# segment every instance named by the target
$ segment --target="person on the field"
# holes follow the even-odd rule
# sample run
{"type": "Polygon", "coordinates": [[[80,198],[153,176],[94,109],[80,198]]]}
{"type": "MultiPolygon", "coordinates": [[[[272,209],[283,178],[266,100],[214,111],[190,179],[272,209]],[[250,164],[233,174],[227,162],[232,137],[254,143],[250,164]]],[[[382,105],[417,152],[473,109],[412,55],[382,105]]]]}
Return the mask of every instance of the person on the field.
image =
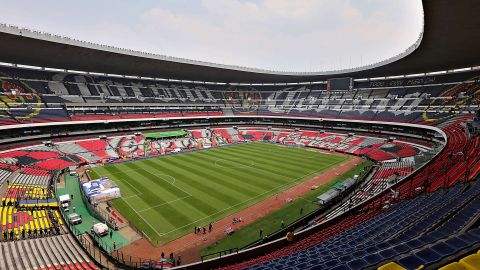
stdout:
{"type": "Polygon", "coordinates": [[[213,228],[212,223],[210,223],[209,226],[209,232],[211,232],[213,228]]]}
{"type": "Polygon", "coordinates": [[[262,238],[263,234],[263,230],[261,228],[259,231],[259,238],[262,238]]]}
{"type": "Polygon", "coordinates": [[[197,234],[197,227],[195,225],[194,230],[194,234],[197,234]]]}
{"type": "Polygon", "coordinates": [[[207,228],[203,227],[203,234],[206,234],[206,229],[207,228]]]}

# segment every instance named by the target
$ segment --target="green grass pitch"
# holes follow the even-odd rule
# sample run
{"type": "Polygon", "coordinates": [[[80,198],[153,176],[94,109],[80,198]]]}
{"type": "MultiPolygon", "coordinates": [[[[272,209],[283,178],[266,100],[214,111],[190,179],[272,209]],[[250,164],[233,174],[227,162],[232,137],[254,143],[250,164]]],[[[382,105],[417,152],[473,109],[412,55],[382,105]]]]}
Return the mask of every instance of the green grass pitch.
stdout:
{"type": "Polygon", "coordinates": [[[194,226],[205,226],[259,202],[279,192],[310,178],[347,160],[348,157],[332,153],[322,153],[302,148],[296,148],[260,143],[249,143],[156,158],[134,161],[90,169],[91,178],[108,177],[120,186],[122,197],[111,202],[122,215],[138,229],[142,231],[153,244],[161,245],[194,231],[194,226]]]}

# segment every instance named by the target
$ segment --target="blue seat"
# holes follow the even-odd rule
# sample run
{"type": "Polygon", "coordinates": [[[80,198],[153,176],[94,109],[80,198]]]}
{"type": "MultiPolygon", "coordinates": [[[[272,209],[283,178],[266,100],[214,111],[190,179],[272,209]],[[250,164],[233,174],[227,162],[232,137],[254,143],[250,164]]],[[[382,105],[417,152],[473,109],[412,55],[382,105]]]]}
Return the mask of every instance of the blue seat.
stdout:
{"type": "Polygon", "coordinates": [[[354,252],[353,251],[352,256],[357,257],[362,257],[367,254],[364,250],[358,250],[354,252]]]}
{"type": "Polygon", "coordinates": [[[311,266],[316,265],[322,262],[322,260],[318,258],[314,259],[312,259],[308,261],[308,264],[311,266]]]}
{"type": "Polygon", "coordinates": [[[388,241],[390,245],[397,245],[397,244],[405,242],[404,240],[399,237],[392,239],[388,241]]]}
{"type": "Polygon", "coordinates": [[[330,268],[327,269],[336,270],[351,270],[348,266],[344,265],[340,265],[330,268]]]}
{"type": "Polygon", "coordinates": [[[400,259],[396,262],[405,268],[410,269],[415,269],[422,265],[423,265],[424,261],[419,258],[413,254],[406,257],[400,259]]]}
{"type": "Polygon", "coordinates": [[[475,235],[476,235],[480,237],[480,228],[476,227],[478,228],[475,228],[467,232],[475,235]]]}
{"type": "Polygon", "coordinates": [[[273,268],[274,269],[279,269],[277,270],[284,269],[285,268],[285,264],[278,263],[274,265],[273,268]]]}
{"type": "Polygon", "coordinates": [[[374,265],[379,263],[383,261],[383,257],[376,253],[368,255],[362,258],[371,265],[374,265]]]}
{"type": "Polygon", "coordinates": [[[364,268],[369,266],[370,264],[364,260],[362,259],[356,259],[358,260],[354,260],[346,264],[352,270],[359,270],[364,269],[364,268]]]}
{"type": "Polygon", "coordinates": [[[433,250],[442,256],[442,258],[455,254],[457,251],[455,248],[449,245],[444,242],[440,242],[432,246],[431,249],[433,250]]]}
{"type": "Polygon", "coordinates": [[[365,248],[365,252],[371,254],[377,252],[379,250],[378,247],[374,246],[370,246],[370,247],[365,248]]]}
{"type": "Polygon", "coordinates": [[[338,258],[339,261],[343,263],[349,262],[350,261],[354,259],[354,257],[352,255],[348,254],[343,256],[342,256],[338,258]]]}
{"type": "Polygon", "coordinates": [[[424,244],[420,241],[416,239],[412,239],[405,243],[408,247],[413,250],[414,249],[416,249],[423,246],[424,244]]]}
{"type": "Polygon", "coordinates": [[[415,237],[418,233],[412,230],[411,230],[404,232],[401,236],[405,239],[409,239],[415,237]]]}
{"type": "Polygon", "coordinates": [[[417,238],[417,240],[418,240],[424,244],[425,245],[433,242],[437,240],[437,239],[430,235],[424,235],[417,238]]]}
{"type": "Polygon", "coordinates": [[[391,246],[386,242],[382,242],[378,244],[375,246],[379,249],[377,250],[381,250],[389,248],[391,246]]]}
{"type": "Polygon", "coordinates": [[[392,247],[394,251],[398,253],[396,254],[401,254],[406,252],[410,250],[410,248],[405,244],[398,244],[400,245],[395,245],[397,246],[392,247]]]}
{"type": "Polygon", "coordinates": [[[309,264],[305,262],[298,264],[295,266],[299,269],[306,269],[309,264]]]}
{"type": "Polygon", "coordinates": [[[469,243],[466,242],[460,238],[456,237],[454,237],[445,241],[445,243],[452,247],[456,249],[457,252],[466,248],[469,246],[469,243]]]}
{"type": "Polygon", "coordinates": [[[429,234],[433,237],[437,239],[443,238],[449,235],[448,233],[445,233],[439,230],[437,230],[429,234]]]}
{"type": "Polygon", "coordinates": [[[323,270],[325,269],[323,265],[324,264],[318,264],[320,265],[316,265],[308,269],[313,270],[323,270]]]}
{"type": "Polygon", "coordinates": [[[329,254],[324,254],[326,255],[322,255],[321,258],[320,256],[321,260],[326,261],[333,259],[333,256],[329,254]]]}
{"type": "Polygon", "coordinates": [[[438,261],[442,259],[442,256],[430,248],[426,248],[416,253],[415,255],[423,261],[425,266],[429,265],[438,261]]]}
{"type": "Polygon", "coordinates": [[[326,269],[332,268],[330,267],[334,267],[341,264],[338,260],[334,259],[332,260],[330,260],[323,263],[324,266],[328,268],[326,269]]]}
{"type": "Polygon", "coordinates": [[[473,232],[469,231],[469,232],[459,235],[458,238],[459,238],[465,242],[469,244],[467,245],[470,246],[475,244],[478,242],[480,242],[480,236],[473,232]]]}
{"type": "Polygon", "coordinates": [[[385,260],[386,260],[390,259],[394,257],[399,254],[394,250],[395,249],[390,248],[379,252],[379,255],[385,260]]]}

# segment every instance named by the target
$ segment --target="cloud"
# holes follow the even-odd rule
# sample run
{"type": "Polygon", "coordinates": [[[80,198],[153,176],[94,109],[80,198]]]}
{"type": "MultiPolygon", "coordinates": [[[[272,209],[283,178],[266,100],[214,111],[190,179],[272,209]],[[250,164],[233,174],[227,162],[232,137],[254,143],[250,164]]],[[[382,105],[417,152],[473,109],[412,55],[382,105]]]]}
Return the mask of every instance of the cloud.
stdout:
{"type": "Polygon", "coordinates": [[[64,34],[84,40],[122,47],[180,57],[219,63],[280,70],[297,71],[312,71],[336,69],[368,64],[388,58],[403,51],[416,40],[421,29],[421,1],[413,0],[270,0],[165,0],[160,2],[139,0],[134,4],[115,5],[116,1],[106,1],[96,6],[92,0],[87,0],[85,4],[72,9],[58,1],[47,0],[40,5],[30,0],[32,6],[38,6],[37,10],[26,10],[18,17],[19,12],[28,5],[19,1],[13,1],[5,5],[0,16],[0,21],[36,28],[51,32],[64,34]],[[43,16],[47,11],[55,10],[59,16],[43,16]],[[89,1],[96,9],[90,8],[89,1]]]}

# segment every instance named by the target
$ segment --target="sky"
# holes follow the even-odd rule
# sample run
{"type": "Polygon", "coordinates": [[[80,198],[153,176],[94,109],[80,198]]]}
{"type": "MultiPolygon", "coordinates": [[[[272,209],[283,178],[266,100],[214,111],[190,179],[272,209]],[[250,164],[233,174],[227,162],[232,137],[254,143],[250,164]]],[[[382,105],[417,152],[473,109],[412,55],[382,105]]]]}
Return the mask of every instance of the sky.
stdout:
{"type": "Polygon", "coordinates": [[[128,0],[88,0],[76,1],[54,0],[19,0],[11,1],[1,0],[0,22],[66,36],[77,39],[101,44],[170,56],[216,63],[281,71],[306,72],[325,71],[356,67],[378,62],[401,53],[417,40],[422,30],[423,16],[421,0],[128,0]]]}

